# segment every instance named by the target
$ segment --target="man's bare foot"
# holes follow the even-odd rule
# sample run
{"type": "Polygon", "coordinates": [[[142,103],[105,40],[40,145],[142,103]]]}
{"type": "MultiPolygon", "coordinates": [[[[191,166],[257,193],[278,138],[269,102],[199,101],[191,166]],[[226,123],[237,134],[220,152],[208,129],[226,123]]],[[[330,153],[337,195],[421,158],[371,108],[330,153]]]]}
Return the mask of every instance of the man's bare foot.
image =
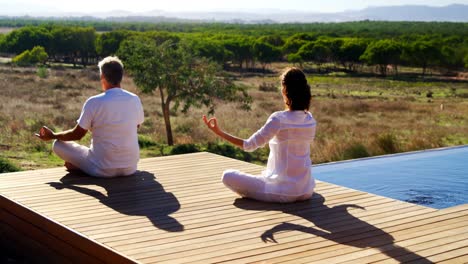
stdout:
{"type": "Polygon", "coordinates": [[[68,162],[65,162],[64,166],[66,167],[68,171],[80,170],[79,169],[79,168],[68,162]]]}

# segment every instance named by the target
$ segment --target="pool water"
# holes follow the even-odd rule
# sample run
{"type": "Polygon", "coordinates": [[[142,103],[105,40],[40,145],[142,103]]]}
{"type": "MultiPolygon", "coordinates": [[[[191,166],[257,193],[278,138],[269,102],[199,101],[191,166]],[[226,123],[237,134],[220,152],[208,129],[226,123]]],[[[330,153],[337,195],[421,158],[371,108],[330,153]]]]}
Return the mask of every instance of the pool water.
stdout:
{"type": "Polygon", "coordinates": [[[362,191],[434,208],[439,209],[451,207],[457,205],[468,203],[468,146],[457,147],[415,152],[364,159],[317,165],[313,167],[313,174],[316,179],[362,191]]]}

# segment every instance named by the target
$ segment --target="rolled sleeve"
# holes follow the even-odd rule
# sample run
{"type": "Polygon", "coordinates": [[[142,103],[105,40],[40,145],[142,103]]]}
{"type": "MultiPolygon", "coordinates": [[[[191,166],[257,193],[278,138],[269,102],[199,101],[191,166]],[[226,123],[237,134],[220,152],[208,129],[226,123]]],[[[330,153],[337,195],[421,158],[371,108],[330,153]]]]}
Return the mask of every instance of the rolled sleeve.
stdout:
{"type": "Polygon", "coordinates": [[[277,134],[280,129],[281,125],[280,121],[277,117],[270,116],[270,117],[265,124],[265,125],[252,135],[249,139],[245,140],[244,139],[243,148],[244,150],[250,152],[262,147],[267,143],[277,134]]]}

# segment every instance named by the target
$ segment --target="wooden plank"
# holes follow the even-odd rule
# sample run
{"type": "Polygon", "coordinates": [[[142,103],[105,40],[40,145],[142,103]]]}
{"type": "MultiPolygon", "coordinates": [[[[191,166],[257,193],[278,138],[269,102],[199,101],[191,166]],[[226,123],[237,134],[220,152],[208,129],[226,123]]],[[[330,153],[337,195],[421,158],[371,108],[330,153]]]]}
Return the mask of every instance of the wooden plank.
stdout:
{"type": "MultiPolygon", "coordinates": [[[[463,247],[458,249],[431,256],[427,258],[427,259],[433,263],[445,262],[454,264],[459,263],[467,263],[468,261],[468,257],[467,259],[468,253],[468,249],[467,247],[463,247]]],[[[415,260],[413,261],[407,263],[419,263],[419,260],[415,260]]]]}
{"type": "MultiPolygon", "coordinates": [[[[367,244],[372,247],[380,247],[390,242],[390,240],[386,240],[379,236],[365,239],[361,239],[352,247],[347,247],[343,248],[339,245],[328,247],[324,253],[318,253],[317,255],[313,255],[309,252],[305,252],[294,256],[294,257],[283,263],[308,263],[312,262],[321,263],[329,263],[337,259],[346,260],[353,257],[350,253],[359,251],[359,248],[355,248],[355,245],[363,245],[367,244]]],[[[420,228],[406,229],[393,232],[390,235],[395,239],[393,243],[398,243],[401,239],[410,238],[414,239],[423,236],[427,239],[436,236],[441,236],[452,235],[466,228],[463,226],[457,229],[451,229],[450,227],[442,226],[436,228],[434,225],[427,225],[420,228]],[[432,231],[425,228],[430,226],[441,231],[438,233],[432,233],[432,231]]]]}
{"type": "MultiPolygon", "coordinates": [[[[314,237],[309,234],[296,234],[293,241],[286,240],[285,243],[270,245],[264,245],[260,244],[252,245],[248,244],[241,246],[235,244],[232,248],[232,254],[228,256],[229,250],[222,251],[227,254],[212,253],[219,256],[219,258],[206,259],[207,254],[200,255],[201,262],[206,261],[212,262],[223,261],[234,259],[240,259],[240,262],[245,262],[254,261],[255,258],[241,259],[250,256],[256,256],[262,253],[266,255],[259,256],[257,260],[267,260],[271,263],[281,263],[290,259],[295,259],[303,256],[299,254],[305,254],[309,253],[315,255],[319,253],[318,249],[322,248],[331,254],[331,256],[335,256],[336,252],[333,246],[339,246],[331,240],[324,240],[320,237],[314,237]],[[256,251],[256,246],[261,246],[262,252],[256,251]],[[320,244],[311,244],[317,242],[320,244]]],[[[397,214],[392,217],[380,218],[379,221],[384,221],[390,226],[385,228],[385,232],[391,233],[395,230],[403,229],[414,225],[408,214],[397,214]]],[[[335,229],[334,234],[328,239],[339,239],[342,237],[348,237],[342,240],[343,242],[356,240],[368,237],[374,237],[371,233],[363,234],[361,229],[354,233],[349,234],[349,230],[355,231],[354,227],[343,223],[342,228],[338,229],[337,227],[329,226],[335,229]]],[[[426,219],[432,215],[423,211],[417,222],[423,227],[432,221],[426,219]]],[[[386,227],[375,223],[371,223],[378,228],[386,227]]],[[[278,237],[278,241],[282,241],[281,235],[285,233],[280,233],[278,237]]],[[[199,259],[191,256],[190,260],[194,260],[199,259]]],[[[362,221],[368,221],[361,217],[362,221]]],[[[454,214],[458,217],[460,215],[454,214]]]]}
{"type": "MultiPolygon", "coordinates": [[[[406,247],[409,250],[415,252],[422,256],[429,256],[432,254],[436,254],[441,253],[468,246],[468,233],[462,233],[449,237],[444,237],[416,244],[415,240],[412,239],[406,240],[404,244],[400,242],[398,245],[406,247]]],[[[373,263],[379,261],[385,261],[385,263],[396,262],[396,260],[390,259],[389,260],[387,255],[396,255],[400,253],[399,261],[404,262],[415,260],[415,254],[405,254],[405,252],[401,252],[397,249],[393,249],[388,251],[386,255],[380,253],[380,251],[374,254],[370,255],[350,261],[344,262],[342,263],[373,263]]]]}

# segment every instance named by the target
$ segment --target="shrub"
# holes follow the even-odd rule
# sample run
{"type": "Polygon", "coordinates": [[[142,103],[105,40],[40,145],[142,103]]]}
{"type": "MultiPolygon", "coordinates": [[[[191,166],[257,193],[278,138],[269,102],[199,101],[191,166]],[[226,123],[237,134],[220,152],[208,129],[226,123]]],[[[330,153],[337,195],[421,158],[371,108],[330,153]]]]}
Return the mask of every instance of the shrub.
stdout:
{"type": "Polygon", "coordinates": [[[397,153],[399,148],[396,136],[392,133],[387,133],[381,135],[377,137],[376,142],[376,143],[381,150],[386,154],[390,154],[397,153]]]}
{"type": "Polygon", "coordinates": [[[23,66],[31,65],[39,63],[44,63],[47,61],[48,55],[43,47],[39,46],[35,46],[32,50],[27,50],[23,52],[17,56],[13,58],[12,62],[18,65],[23,66]]]}
{"type": "Polygon", "coordinates": [[[277,84],[263,82],[263,83],[259,85],[259,89],[260,91],[269,92],[277,92],[278,90],[277,86],[275,85],[277,84]]]}
{"type": "Polygon", "coordinates": [[[210,143],[212,142],[208,143],[206,151],[216,154],[237,159],[242,160],[249,162],[252,161],[252,156],[251,154],[240,149],[230,144],[226,143],[210,143]]]}
{"type": "Polygon", "coordinates": [[[158,144],[147,136],[139,135],[138,136],[138,143],[141,149],[142,148],[146,148],[150,147],[155,146],[158,144]]]}
{"type": "Polygon", "coordinates": [[[171,155],[183,154],[200,152],[201,150],[199,146],[195,144],[182,144],[174,146],[170,152],[171,155]]]}
{"type": "Polygon", "coordinates": [[[29,50],[26,50],[12,59],[12,62],[20,66],[26,66],[32,64],[32,59],[31,54],[29,50]]]}
{"type": "Polygon", "coordinates": [[[0,157],[0,173],[4,173],[11,172],[20,171],[20,168],[15,165],[12,163],[7,159],[0,157]]]}
{"type": "Polygon", "coordinates": [[[343,153],[343,158],[346,159],[354,159],[368,157],[370,156],[370,154],[364,145],[360,143],[355,143],[345,149],[343,153]]]}
{"type": "Polygon", "coordinates": [[[48,76],[48,72],[46,67],[42,66],[37,68],[37,73],[38,77],[43,78],[47,78],[48,76]]]}

